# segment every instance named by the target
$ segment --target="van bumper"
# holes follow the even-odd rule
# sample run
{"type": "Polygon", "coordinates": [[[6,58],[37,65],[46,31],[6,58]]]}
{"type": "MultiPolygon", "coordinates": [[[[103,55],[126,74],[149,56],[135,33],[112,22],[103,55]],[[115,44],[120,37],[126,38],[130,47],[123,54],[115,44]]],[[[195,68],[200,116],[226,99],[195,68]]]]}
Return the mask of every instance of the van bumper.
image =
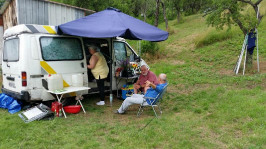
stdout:
{"type": "Polygon", "coordinates": [[[28,91],[21,91],[21,93],[12,91],[4,88],[0,89],[2,90],[2,93],[6,94],[16,99],[27,101],[30,101],[30,95],[28,91]]]}

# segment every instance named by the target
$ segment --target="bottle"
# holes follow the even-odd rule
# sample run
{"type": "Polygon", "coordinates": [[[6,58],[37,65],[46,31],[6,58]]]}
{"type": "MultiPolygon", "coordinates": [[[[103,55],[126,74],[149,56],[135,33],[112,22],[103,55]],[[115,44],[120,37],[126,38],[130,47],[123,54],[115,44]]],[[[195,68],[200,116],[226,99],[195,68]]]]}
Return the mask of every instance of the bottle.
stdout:
{"type": "Polygon", "coordinates": [[[110,106],[112,106],[113,96],[114,95],[110,94],[110,106]]]}
{"type": "Polygon", "coordinates": [[[54,113],[54,117],[56,117],[57,116],[56,109],[55,107],[54,111],[55,109],[54,113]]]}
{"type": "Polygon", "coordinates": [[[60,107],[59,112],[59,117],[62,117],[62,111],[60,107]]]}

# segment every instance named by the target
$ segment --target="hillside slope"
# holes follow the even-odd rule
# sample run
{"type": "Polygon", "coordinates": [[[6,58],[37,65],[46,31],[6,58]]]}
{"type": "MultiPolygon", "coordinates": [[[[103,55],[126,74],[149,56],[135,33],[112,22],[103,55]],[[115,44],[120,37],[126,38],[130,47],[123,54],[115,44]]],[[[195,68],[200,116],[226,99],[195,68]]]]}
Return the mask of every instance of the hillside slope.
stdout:
{"type": "MultiPolygon", "coordinates": [[[[266,123],[265,119],[266,115],[266,75],[265,71],[266,51],[266,20],[265,17],[259,29],[259,38],[261,73],[256,73],[256,66],[254,60],[254,71],[247,72],[245,75],[233,75],[233,69],[242,46],[243,36],[240,31],[236,28],[231,31],[234,33],[232,37],[200,48],[195,48],[195,40],[217,30],[207,27],[203,18],[199,15],[194,15],[185,18],[184,23],[178,25],[175,21],[169,21],[169,26],[174,33],[170,35],[168,40],[159,43],[160,49],[160,55],[150,58],[147,62],[156,74],[163,73],[167,73],[169,86],[162,102],[163,113],[159,119],[154,118],[153,111],[147,108],[143,113],[140,118],[135,117],[139,106],[133,106],[123,115],[117,115],[112,112],[121,106],[122,100],[114,100],[113,106],[96,106],[95,104],[99,99],[98,95],[88,96],[83,100],[83,104],[87,113],[69,114],[67,119],[61,118],[56,118],[50,121],[36,121],[26,124],[15,114],[11,115],[4,109],[0,109],[0,148],[105,148],[167,148],[171,149],[190,148],[213,148],[217,149],[232,148],[266,148],[266,123]]],[[[107,97],[105,102],[109,105],[109,97],[107,97]]],[[[163,29],[163,24],[159,27],[163,29]]]]}

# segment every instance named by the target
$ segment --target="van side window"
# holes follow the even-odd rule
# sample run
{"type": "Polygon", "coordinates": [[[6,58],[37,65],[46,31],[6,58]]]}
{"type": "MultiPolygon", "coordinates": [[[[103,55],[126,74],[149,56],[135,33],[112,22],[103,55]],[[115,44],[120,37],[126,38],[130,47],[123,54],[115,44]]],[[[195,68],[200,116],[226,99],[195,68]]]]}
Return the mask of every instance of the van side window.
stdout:
{"type": "Polygon", "coordinates": [[[129,46],[125,44],[126,46],[127,58],[129,58],[130,62],[133,62],[135,59],[135,55],[133,51],[129,48],[129,46]]]}
{"type": "Polygon", "coordinates": [[[42,55],[43,59],[47,61],[51,61],[70,60],[82,60],[83,58],[83,52],[81,44],[81,41],[77,38],[58,37],[41,37],[40,39],[42,55]]]}
{"type": "Polygon", "coordinates": [[[19,38],[13,38],[15,39],[11,39],[4,42],[3,58],[3,61],[18,61],[19,59],[19,38]]]}
{"type": "Polygon", "coordinates": [[[116,59],[116,60],[120,61],[125,59],[128,58],[132,63],[135,59],[135,53],[131,50],[129,46],[123,42],[114,42],[115,55],[116,59]]]}
{"type": "Polygon", "coordinates": [[[115,57],[117,61],[121,61],[125,59],[126,59],[126,48],[124,43],[122,42],[114,42],[113,45],[114,43],[115,57]]]}

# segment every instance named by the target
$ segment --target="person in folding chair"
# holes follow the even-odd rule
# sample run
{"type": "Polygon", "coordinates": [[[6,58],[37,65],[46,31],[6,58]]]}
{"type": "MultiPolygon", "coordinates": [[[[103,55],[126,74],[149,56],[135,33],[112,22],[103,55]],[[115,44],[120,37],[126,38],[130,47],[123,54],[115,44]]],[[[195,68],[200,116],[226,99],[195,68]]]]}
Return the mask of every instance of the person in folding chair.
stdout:
{"type": "Polygon", "coordinates": [[[154,98],[158,97],[156,96],[161,93],[166,85],[167,85],[166,78],[166,74],[161,73],[157,78],[159,83],[159,84],[156,85],[149,81],[146,81],[146,86],[148,86],[150,87],[147,91],[145,95],[138,94],[134,94],[131,96],[126,98],[123,102],[119,109],[118,109],[115,111],[114,112],[118,114],[123,114],[128,108],[130,106],[134,104],[141,104],[145,106],[146,105],[151,105],[154,99],[148,100],[146,102],[145,98],[147,97],[154,98]]]}
{"type": "Polygon", "coordinates": [[[136,83],[135,82],[133,86],[134,88],[134,94],[138,94],[138,92],[143,92],[145,94],[147,90],[150,87],[147,87],[145,83],[147,82],[145,81],[150,81],[152,83],[156,85],[159,83],[155,74],[151,71],[149,69],[146,64],[142,64],[144,65],[141,65],[140,70],[141,68],[141,73],[139,77],[139,78],[136,83]]]}

